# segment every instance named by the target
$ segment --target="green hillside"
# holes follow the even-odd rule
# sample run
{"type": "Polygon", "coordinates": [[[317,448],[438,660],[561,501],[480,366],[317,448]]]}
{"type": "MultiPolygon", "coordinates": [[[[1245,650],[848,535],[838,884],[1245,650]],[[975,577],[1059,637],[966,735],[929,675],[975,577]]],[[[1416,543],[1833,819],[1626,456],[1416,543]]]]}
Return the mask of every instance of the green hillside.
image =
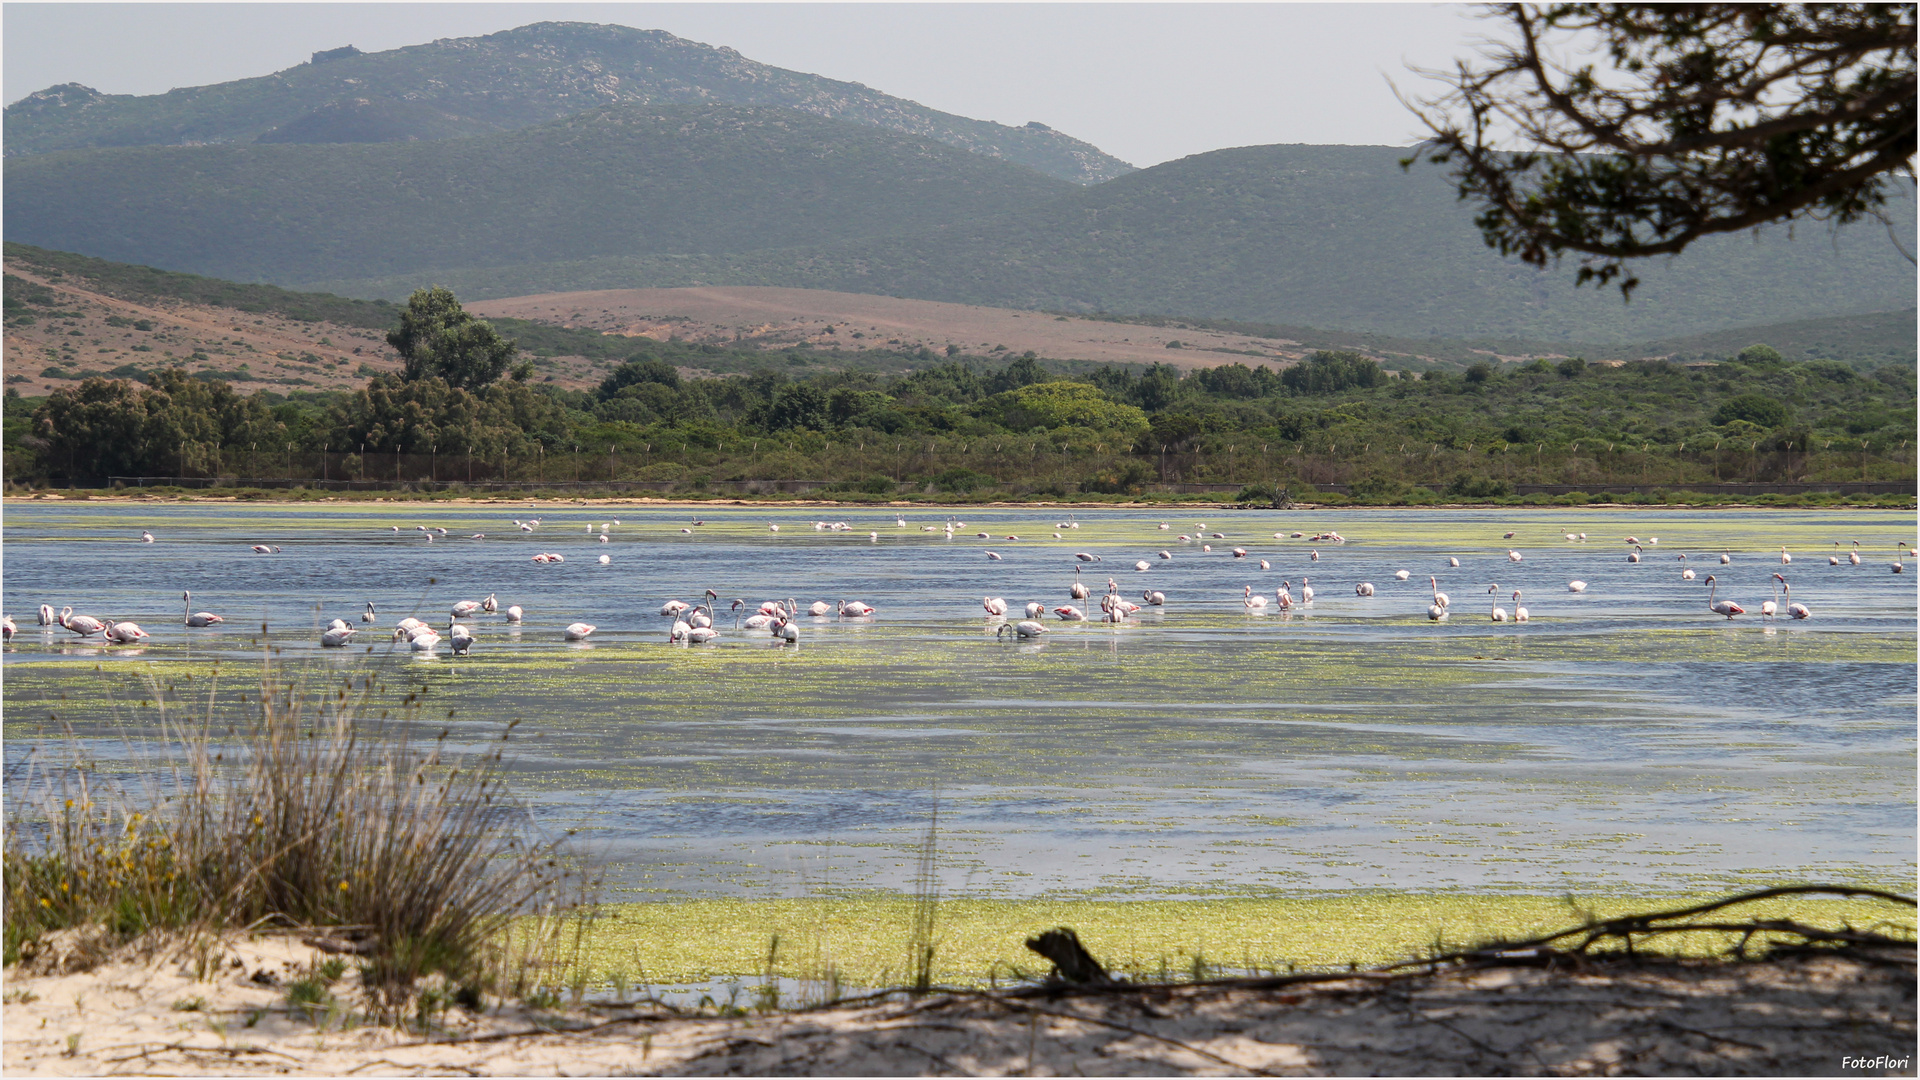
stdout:
{"type": "Polygon", "coordinates": [[[226,278],[290,284],[327,277],[428,274],[444,269],[635,253],[731,252],[836,241],[996,214],[1054,199],[1073,186],[1025,168],[924,139],[784,109],[710,104],[656,108],[616,106],[519,131],[465,139],[347,145],[152,147],[64,152],[11,159],[6,164],[5,230],[13,241],[226,278]]]}
{"type": "MultiPolygon", "coordinates": [[[[1915,269],[1876,222],[1831,231],[1817,224],[1705,240],[1683,256],[1635,267],[1643,282],[1628,305],[1617,293],[1574,287],[1572,265],[1537,272],[1489,251],[1437,168],[1401,169],[1396,148],[1288,145],[1223,150],[1160,165],[1034,207],[913,235],[723,257],[613,257],[532,266],[529,260],[442,274],[439,278],[475,298],[567,289],[762,284],[884,294],[956,302],[1085,313],[1166,314],[1366,331],[1404,336],[1622,344],[1764,324],[1904,309],[1914,302],[1915,269]]],[[[405,296],[413,280],[309,279],[306,284],[362,296],[405,296]]],[[[1915,221],[1911,188],[1890,206],[1896,232],[1913,248],[1915,221]]]]}
{"type": "Polygon", "coordinates": [[[724,104],[785,107],[894,131],[1018,163],[1073,183],[1098,183],[1132,168],[1092,146],[1036,123],[1015,127],[948,114],[862,86],[756,63],[735,52],[657,32],[610,25],[547,22],[476,38],[450,39],[378,53],[362,53],[348,48],[316,53],[313,61],[267,76],[146,96],[106,95],[74,83],[50,87],[5,109],[7,157],[83,148],[269,142],[370,142],[438,138],[531,126],[608,105],[724,104]]]}

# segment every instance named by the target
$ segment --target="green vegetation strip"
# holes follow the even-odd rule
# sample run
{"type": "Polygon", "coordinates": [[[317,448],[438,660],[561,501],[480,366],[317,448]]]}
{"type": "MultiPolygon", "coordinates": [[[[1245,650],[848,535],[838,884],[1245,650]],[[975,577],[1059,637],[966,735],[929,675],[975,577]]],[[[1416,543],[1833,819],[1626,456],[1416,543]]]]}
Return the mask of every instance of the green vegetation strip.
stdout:
{"type": "MultiPolygon", "coordinates": [[[[1470,894],[1401,894],[1376,892],[1304,898],[1160,901],[951,900],[940,903],[934,925],[933,980],[944,985],[982,985],[1046,973],[1049,963],[1024,948],[1026,938],[1054,926],[1070,926],[1108,968],[1139,978],[1338,968],[1395,962],[1496,939],[1521,939],[1630,913],[1677,908],[1718,898],[1712,894],[1593,898],[1470,894]]],[[[774,976],[869,987],[900,984],[907,967],[914,898],[898,893],[766,900],[723,899],[610,905],[588,933],[574,978],[589,984],[667,985],[774,976]]],[[[1913,909],[1870,900],[1787,897],[1742,906],[1725,914],[1738,919],[1787,919],[1822,928],[1850,927],[1913,934],[1913,909]]],[[[1657,949],[1689,955],[1723,952],[1737,940],[1735,934],[1701,933],[1662,938],[1657,949]]]]}

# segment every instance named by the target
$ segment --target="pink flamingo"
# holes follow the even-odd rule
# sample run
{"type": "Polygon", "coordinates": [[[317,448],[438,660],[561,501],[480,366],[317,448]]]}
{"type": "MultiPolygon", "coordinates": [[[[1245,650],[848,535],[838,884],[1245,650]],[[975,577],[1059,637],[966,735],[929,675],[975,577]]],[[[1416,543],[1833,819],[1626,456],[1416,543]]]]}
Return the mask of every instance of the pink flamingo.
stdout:
{"type": "Polygon", "coordinates": [[[1738,615],[1745,614],[1747,610],[1732,601],[1716,601],[1715,596],[1715,576],[1709,575],[1706,581],[1710,588],[1709,607],[1714,613],[1726,616],[1730,620],[1738,615]]]}

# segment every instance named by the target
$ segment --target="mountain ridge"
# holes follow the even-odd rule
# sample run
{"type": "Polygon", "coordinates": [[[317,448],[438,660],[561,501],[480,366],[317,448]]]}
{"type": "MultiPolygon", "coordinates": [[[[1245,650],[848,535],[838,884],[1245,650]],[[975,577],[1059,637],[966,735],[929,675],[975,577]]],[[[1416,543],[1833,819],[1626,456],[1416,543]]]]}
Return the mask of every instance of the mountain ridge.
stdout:
{"type": "Polygon", "coordinates": [[[65,150],[143,145],[219,145],[251,143],[341,102],[358,100],[423,107],[455,119],[462,129],[506,131],[613,104],[652,105],[707,100],[730,104],[779,106],[947,143],[970,152],[1015,162],[1075,183],[1096,183],[1133,169],[1094,146],[1037,123],[1016,127],[951,114],[857,84],[760,64],[729,47],[704,45],[666,33],[604,24],[541,22],[474,38],[451,38],[379,52],[334,56],[257,77],[151,95],[110,95],[73,83],[46,88],[5,107],[7,158],[65,150]]]}
{"type": "MultiPolygon", "coordinates": [[[[1643,282],[1628,304],[1614,291],[1576,287],[1571,266],[1535,270],[1491,252],[1439,170],[1401,170],[1402,148],[1295,145],[1232,148],[1179,159],[1025,208],[906,233],[791,249],[610,257],[488,267],[445,268],[439,280],[476,299],[534,293],[616,288],[760,285],[893,295],[957,303],[1093,314],[1165,314],[1440,338],[1503,338],[1617,344],[1777,323],[1902,309],[1913,303],[1915,269],[1887,239],[1877,222],[1794,239],[1789,228],[1705,239],[1684,255],[1635,267],[1643,282]]],[[[409,291],[408,281],[310,277],[296,284],[355,296],[395,298],[409,291]]],[[[1888,205],[1896,228],[1914,233],[1914,202],[1911,190],[1888,205]]]]}
{"type": "Polygon", "coordinates": [[[10,240],[238,280],[273,281],[354,273],[429,274],[448,266],[632,252],[712,252],[829,241],[923,226],[1049,200],[1074,186],[1018,165],[878,128],[782,108],[711,104],[605,107],[529,128],[466,139],[356,144],[122,148],[60,152],[6,161],[5,227],[10,240]]]}

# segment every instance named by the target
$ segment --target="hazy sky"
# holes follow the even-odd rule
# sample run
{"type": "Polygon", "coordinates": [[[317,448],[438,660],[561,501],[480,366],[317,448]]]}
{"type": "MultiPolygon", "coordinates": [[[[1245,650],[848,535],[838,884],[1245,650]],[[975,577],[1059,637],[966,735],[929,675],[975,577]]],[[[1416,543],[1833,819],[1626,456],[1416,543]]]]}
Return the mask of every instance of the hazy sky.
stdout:
{"type": "Polygon", "coordinates": [[[759,62],[860,83],[946,111],[1011,124],[1041,121],[1140,166],[1224,147],[1285,142],[1405,145],[1421,134],[1387,84],[1419,85],[1407,66],[1442,67],[1467,51],[1482,28],[1467,7],[1423,4],[816,4],[715,3],[600,4],[328,4],[6,3],[2,10],[4,96],[8,104],[55,83],[78,82],[109,93],[148,94],[266,74],[305,61],[313,51],[350,44],[371,52],[448,37],[476,36],[543,20],[591,21],[662,30],[712,45],[728,45],[759,62]]]}

